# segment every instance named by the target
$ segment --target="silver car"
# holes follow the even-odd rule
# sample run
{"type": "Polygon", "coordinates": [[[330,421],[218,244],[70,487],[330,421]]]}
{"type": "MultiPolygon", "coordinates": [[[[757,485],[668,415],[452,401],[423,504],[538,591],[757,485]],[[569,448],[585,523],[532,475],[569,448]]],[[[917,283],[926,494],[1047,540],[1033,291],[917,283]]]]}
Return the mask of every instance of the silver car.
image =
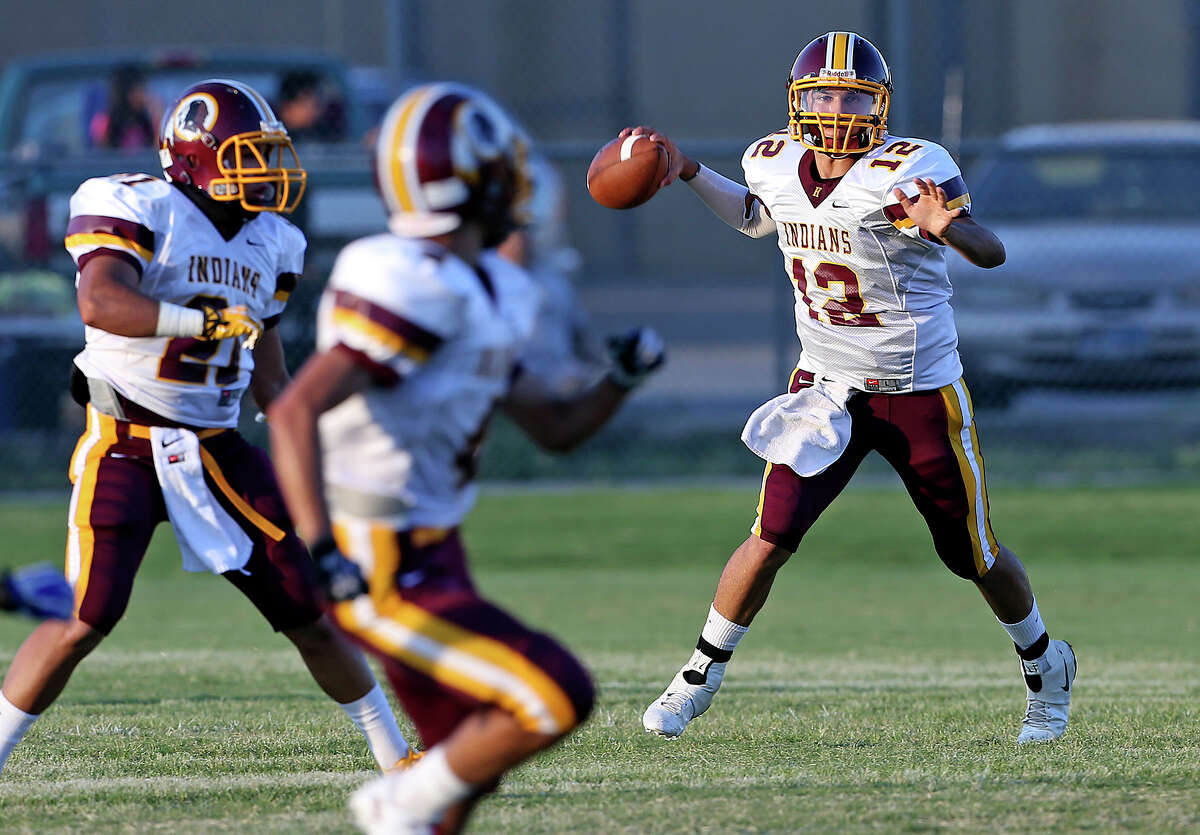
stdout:
{"type": "Polygon", "coordinates": [[[952,258],[950,272],[967,382],[980,405],[1003,405],[1019,389],[1031,387],[1120,389],[1155,389],[1200,385],[1200,122],[1111,122],[1027,127],[1007,133],[968,173],[974,216],[998,234],[1007,249],[1007,261],[999,270],[980,270],[960,258],[952,258]]]}

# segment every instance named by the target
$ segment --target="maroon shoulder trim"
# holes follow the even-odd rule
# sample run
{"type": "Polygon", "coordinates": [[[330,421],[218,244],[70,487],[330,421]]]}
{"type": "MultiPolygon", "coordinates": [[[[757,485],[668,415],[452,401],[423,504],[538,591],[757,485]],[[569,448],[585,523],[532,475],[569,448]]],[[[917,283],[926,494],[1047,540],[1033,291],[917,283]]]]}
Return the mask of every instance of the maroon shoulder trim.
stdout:
{"type": "Polygon", "coordinates": [[[344,290],[334,290],[335,307],[351,311],[361,316],[401,337],[408,343],[424,351],[431,352],[441,345],[444,340],[441,336],[418,325],[366,299],[344,290]]]}
{"type": "Polygon", "coordinates": [[[393,386],[400,382],[402,378],[393,368],[375,360],[363,352],[341,343],[337,343],[332,349],[344,354],[352,360],[354,364],[366,371],[376,385],[388,387],[393,386]]]}
{"type": "Polygon", "coordinates": [[[276,279],[276,292],[280,291],[290,293],[294,291],[299,281],[299,275],[295,273],[285,272],[279,274],[276,279]]]}
{"type": "Polygon", "coordinates": [[[144,225],[124,219],[105,216],[87,215],[78,215],[70,218],[67,229],[66,235],[106,233],[128,240],[151,252],[155,251],[155,233],[144,225]]]}
{"type": "Polygon", "coordinates": [[[103,248],[88,251],[77,259],[77,269],[82,270],[85,264],[95,258],[100,256],[115,257],[131,265],[136,271],[140,278],[143,273],[143,267],[140,261],[134,256],[128,252],[122,250],[103,248]]]}

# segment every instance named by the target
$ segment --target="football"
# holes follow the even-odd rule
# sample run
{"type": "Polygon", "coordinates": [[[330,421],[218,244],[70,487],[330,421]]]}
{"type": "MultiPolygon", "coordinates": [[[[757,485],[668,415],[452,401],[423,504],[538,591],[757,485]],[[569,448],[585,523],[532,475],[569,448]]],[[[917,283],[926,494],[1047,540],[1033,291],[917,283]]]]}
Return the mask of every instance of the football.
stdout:
{"type": "Polygon", "coordinates": [[[669,165],[669,155],[661,144],[651,141],[644,135],[631,135],[624,138],[617,138],[600,148],[591,162],[587,174],[587,187],[593,199],[603,206],[614,209],[628,209],[645,203],[656,193],[669,165]]]}

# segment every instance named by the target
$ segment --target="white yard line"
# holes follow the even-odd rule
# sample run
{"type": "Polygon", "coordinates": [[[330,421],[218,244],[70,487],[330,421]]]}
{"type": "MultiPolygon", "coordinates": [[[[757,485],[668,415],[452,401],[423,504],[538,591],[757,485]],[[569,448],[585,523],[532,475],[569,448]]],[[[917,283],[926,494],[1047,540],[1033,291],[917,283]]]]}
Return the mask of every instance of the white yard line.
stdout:
{"type": "Polygon", "coordinates": [[[218,791],[272,787],[298,788],[328,786],[348,788],[360,785],[376,773],[368,771],[344,773],[340,772],[313,771],[309,772],[268,774],[232,775],[220,777],[124,777],[100,779],[89,778],[57,781],[51,783],[0,781],[0,798],[19,798],[24,800],[72,795],[83,795],[122,790],[158,795],[202,791],[218,791]]]}

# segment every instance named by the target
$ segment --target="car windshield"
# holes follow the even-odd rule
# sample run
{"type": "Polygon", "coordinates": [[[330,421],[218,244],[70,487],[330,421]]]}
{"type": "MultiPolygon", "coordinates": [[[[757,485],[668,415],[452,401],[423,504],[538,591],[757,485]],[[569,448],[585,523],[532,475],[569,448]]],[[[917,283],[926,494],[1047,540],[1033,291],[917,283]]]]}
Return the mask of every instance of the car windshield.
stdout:
{"type": "Polygon", "coordinates": [[[1038,220],[1139,219],[1179,219],[1200,217],[1200,148],[1131,149],[1117,146],[1112,149],[1048,151],[1007,151],[980,164],[970,184],[973,208],[984,219],[1038,220]]]}
{"type": "MultiPolygon", "coordinates": [[[[110,84],[107,78],[81,75],[76,77],[58,77],[35,81],[28,89],[23,99],[25,109],[18,129],[17,144],[28,148],[61,153],[78,153],[108,144],[103,141],[106,113],[109,106],[110,84]]],[[[202,68],[146,68],[144,77],[145,107],[152,127],[151,136],[108,146],[131,150],[148,149],[154,146],[162,110],[188,86],[209,77],[234,77],[261,92],[278,108],[285,71],[243,70],[222,66],[219,71],[202,68]]],[[[310,72],[317,84],[324,84],[325,80],[310,72]]],[[[304,125],[297,125],[296,133],[304,134],[304,125]]],[[[341,139],[329,135],[326,139],[341,139]]]]}

